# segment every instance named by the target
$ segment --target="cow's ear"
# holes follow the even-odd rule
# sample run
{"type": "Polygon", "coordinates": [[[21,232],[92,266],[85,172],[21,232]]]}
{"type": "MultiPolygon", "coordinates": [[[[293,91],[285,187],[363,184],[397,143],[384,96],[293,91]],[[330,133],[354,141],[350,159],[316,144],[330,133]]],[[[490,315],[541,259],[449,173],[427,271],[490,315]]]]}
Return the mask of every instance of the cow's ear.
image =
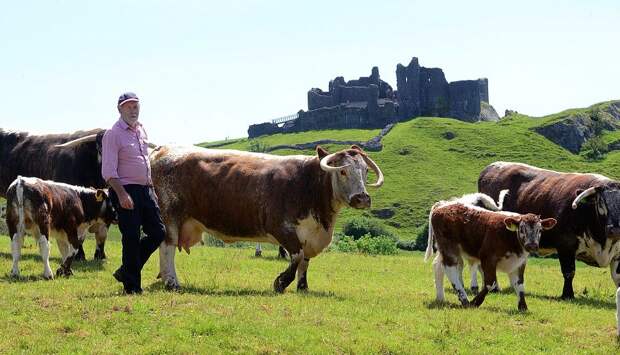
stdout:
{"type": "Polygon", "coordinates": [[[508,217],[504,219],[504,223],[507,229],[511,231],[516,232],[518,229],[519,222],[520,222],[518,218],[510,217],[508,217]]]}
{"type": "Polygon", "coordinates": [[[356,150],[362,152],[363,152],[363,149],[357,145],[353,145],[352,144],[351,149],[356,150]]]}
{"type": "Polygon", "coordinates": [[[556,219],[552,218],[546,218],[548,219],[544,219],[540,222],[543,229],[543,230],[547,230],[551,229],[556,225],[557,221],[556,219]]]}
{"type": "Polygon", "coordinates": [[[104,191],[106,190],[98,189],[96,192],[96,196],[95,194],[96,200],[97,202],[101,202],[105,200],[107,197],[107,193],[104,191]]]}
{"type": "Polygon", "coordinates": [[[320,160],[326,156],[330,153],[319,145],[317,145],[316,150],[317,154],[320,160]]]}

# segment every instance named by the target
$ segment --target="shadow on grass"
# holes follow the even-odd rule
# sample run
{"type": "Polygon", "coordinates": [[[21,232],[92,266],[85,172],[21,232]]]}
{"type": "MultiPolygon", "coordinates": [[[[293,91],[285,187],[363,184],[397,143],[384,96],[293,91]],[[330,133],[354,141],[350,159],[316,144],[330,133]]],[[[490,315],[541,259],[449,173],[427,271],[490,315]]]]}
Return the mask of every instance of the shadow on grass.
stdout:
{"type": "MultiPolygon", "coordinates": [[[[36,253],[31,253],[23,254],[20,257],[20,261],[23,260],[32,260],[36,261],[41,262],[41,258],[40,254],[36,253]]],[[[10,253],[4,252],[0,252],[0,258],[4,258],[10,260],[12,260],[12,254],[10,253]]],[[[49,258],[50,262],[60,263],[61,258],[57,257],[51,257],[49,258]]]]}
{"type": "Polygon", "coordinates": [[[545,300],[570,303],[578,305],[589,306],[594,308],[605,309],[616,309],[616,305],[615,302],[605,300],[586,297],[578,297],[574,299],[570,300],[565,300],[558,296],[554,296],[542,295],[534,293],[526,293],[526,297],[528,297],[545,300]]]}
{"type": "Polygon", "coordinates": [[[287,263],[291,261],[287,258],[281,258],[277,255],[277,251],[276,250],[276,254],[267,256],[258,256],[260,257],[255,256],[251,257],[256,260],[275,261],[279,261],[287,263]]]}
{"type": "MultiPolygon", "coordinates": [[[[433,300],[425,303],[427,309],[467,309],[473,312],[486,311],[497,313],[503,313],[510,316],[519,315],[526,315],[530,314],[529,311],[518,311],[516,304],[515,300],[515,309],[507,309],[494,306],[486,306],[484,303],[478,307],[470,306],[465,307],[458,303],[454,303],[446,301],[441,301],[433,300]]],[[[470,302],[472,301],[470,298],[470,302]]]]}

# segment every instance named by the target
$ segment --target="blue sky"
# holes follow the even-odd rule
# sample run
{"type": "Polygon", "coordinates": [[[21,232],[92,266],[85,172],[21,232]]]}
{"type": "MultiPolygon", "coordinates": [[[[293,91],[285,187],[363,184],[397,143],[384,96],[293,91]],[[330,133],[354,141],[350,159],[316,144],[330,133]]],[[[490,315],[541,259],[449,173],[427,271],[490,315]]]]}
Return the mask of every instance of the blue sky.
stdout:
{"type": "Polygon", "coordinates": [[[381,77],[395,87],[395,64],[406,64],[416,55],[424,67],[442,67],[449,81],[488,77],[491,103],[501,115],[508,108],[535,116],[620,97],[620,3],[616,1],[522,1],[509,3],[498,1],[314,1],[310,2],[272,1],[11,1],[0,0],[0,128],[41,133],[71,132],[80,129],[111,126],[117,117],[116,99],[122,91],[135,90],[142,99],[141,119],[154,142],[185,144],[247,135],[247,125],[307,109],[306,94],[311,87],[327,88],[328,81],[341,74],[348,80],[369,74],[372,66],[379,66],[381,77]]]}

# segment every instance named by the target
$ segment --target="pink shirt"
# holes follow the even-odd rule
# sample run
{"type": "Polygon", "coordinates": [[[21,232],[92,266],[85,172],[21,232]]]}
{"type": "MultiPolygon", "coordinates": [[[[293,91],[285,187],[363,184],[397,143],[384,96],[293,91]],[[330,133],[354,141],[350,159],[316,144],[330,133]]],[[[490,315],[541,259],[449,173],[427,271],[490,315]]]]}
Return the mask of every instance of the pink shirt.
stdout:
{"type": "Polygon", "coordinates": [[[148,157],[148,147],[147,143],[148,137],[142,125],[138,122],[135,128],[130,127],[125,121],[119,118],[112,128],[106,131],[103,137],[102,146],[102,176],[106,182],[112,178],[119,179],[122,185],[132,184],[147,185],[152,185],[150,164],[148,157]]]}

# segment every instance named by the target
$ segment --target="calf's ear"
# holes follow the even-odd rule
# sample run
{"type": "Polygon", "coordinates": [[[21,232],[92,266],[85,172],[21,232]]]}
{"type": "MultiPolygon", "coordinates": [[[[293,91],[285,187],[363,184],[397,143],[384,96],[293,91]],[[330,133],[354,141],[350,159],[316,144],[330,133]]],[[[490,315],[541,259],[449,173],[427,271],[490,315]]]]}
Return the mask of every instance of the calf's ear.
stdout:
{"type": "Polygon", "coordinates": [[[508,217],[504,219],[504,223],[507,229],[511,231],[516,232],[518,229],[519,222],[520,222],[518,218],[510,217],[508,217]]]}
{"type": "Polygon", "coordinates": [[[329,155],[329,152],[323,148],[319,145],[317,145],[316,150],[317,154],[319,158],[319,159],[323,159],[325,156],[329,155]]]}
{"type": "Polygon", "coordinates": [[[540,222],[543,229],[543,230],[547,230],[551,229],[556,225],[557,221],[556,219],[552,218],[546,218],[548,219],[544,219],[540,222]]]}
{"type": "Polygon", "coordinates": [[[101,202],[105,199],[107,198],[107,194],[104,190],[100,189],[99,188],[96,192],[96,196],[95,194],[96,200],[97,202],[101,202]]]}

